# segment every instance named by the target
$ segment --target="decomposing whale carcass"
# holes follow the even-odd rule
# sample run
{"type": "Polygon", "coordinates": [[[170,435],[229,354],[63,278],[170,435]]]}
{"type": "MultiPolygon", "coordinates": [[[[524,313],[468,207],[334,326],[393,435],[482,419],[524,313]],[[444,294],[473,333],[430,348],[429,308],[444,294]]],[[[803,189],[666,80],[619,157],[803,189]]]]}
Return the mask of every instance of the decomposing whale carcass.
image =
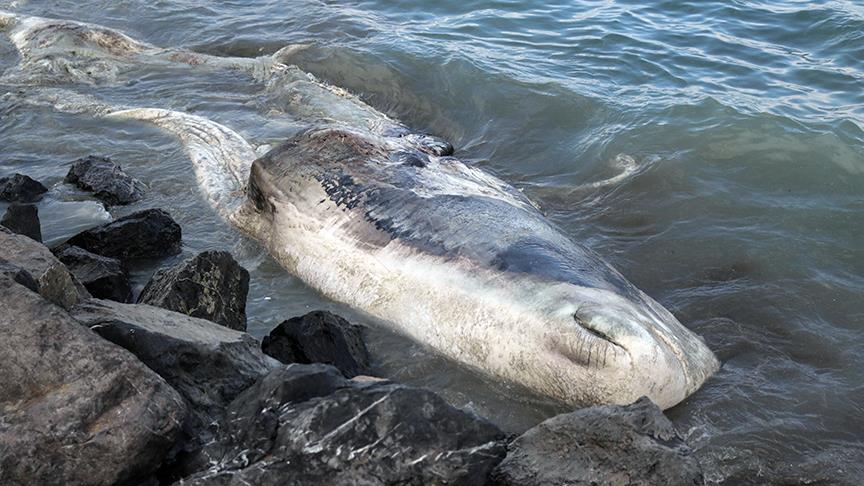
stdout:
{"type": "MultiPolygon", "coordinates": [[[[399,331],[456,361],[571,404],[631,403],[645,394],[664,409],[682,401],[718,369],[718,361],[701,339],[683,326],[666,309],[632,285],[598,255],[574,241],[551,222],[519,191],[505,182],[452,156],[452,147],[443,140],[411,130],[340,89],[321,83],[292,66],[280,66],[268,80],[264,100],[272,109],[287,112],[310,127],[260,157],[238,133],[202,117],[161,109],[109,107],[76,95],[48,94],[40,100],[66,110],[153,123],[179,136],[192,160],[202,189],[217,211],[258,241],[288,270],[322,293],[391,323],[399,331]]],[[[167,51],[147,48],[140,56],[161,58],[167,51]]]]}

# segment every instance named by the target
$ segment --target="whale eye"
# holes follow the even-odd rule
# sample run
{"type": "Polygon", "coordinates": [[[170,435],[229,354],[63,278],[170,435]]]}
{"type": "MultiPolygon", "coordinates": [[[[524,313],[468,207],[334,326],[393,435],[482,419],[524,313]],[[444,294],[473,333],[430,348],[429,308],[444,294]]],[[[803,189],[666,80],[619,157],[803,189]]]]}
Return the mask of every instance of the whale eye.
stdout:
{"type": "Polygon", "coordinates": [[[591,334],[598,338],[611,343],[618,345],[612,339],[611,337],[604,333],[591,326],[587,320],[581,317],[578,313],[574,313],[572,316],[575,322],[582,328],[591,334]]]}

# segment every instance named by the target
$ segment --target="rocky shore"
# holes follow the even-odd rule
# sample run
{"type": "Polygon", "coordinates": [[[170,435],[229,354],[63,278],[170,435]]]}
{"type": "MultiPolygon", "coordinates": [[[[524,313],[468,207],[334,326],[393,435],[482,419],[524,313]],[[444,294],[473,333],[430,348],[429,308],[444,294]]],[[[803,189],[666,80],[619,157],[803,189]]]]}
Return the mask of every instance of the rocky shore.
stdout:
{"type": "MultiPolygon", "coordinates": [[[[145,209],[77,234],[50,249],[40,242],[41,228],[35,203],[50,189],[22,174],[0,177],[0,199],[10,204],[0,223],[0,402],[0,484],[259,485],[414,484],[418,485],[703,484],[701,468],[674,427],[648,398],[627,406],[595,406],[550,418],[518,437],[508,437],[491,421],[450,405],[433,392],[374,377],[375,363],[363,340],[363,328],[327,311],[316,311],[303,316],[288,316],[261,341],[246,333],[249,274],[227,251],[205,251],[173,267],[157,269],[139,296],[132,294],[127,267],[140,259],[156,259],[181,253],[183,231],[166,210],[145,209]]],[[[142,198],[147,188],[104,157],[89,157],[75,162],[66,179],[108,205],[132,204],[142,198]]]]}

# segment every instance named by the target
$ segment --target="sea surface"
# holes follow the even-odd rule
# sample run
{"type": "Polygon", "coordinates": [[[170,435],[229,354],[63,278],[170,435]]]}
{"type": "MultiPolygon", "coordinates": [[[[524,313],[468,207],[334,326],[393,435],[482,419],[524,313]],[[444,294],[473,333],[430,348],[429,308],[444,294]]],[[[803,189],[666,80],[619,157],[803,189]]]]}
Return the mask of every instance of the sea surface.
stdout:
{"type": "MultiPolygon", "coordinates": [[[[864,4],[857,1],[740,0],[660,1],[266,1],[0,1],[0,10],[102,24],[157,46],[184,48],[213,55],[254,57],[272,53],[288,44],[304,44],[290,59],[299,67],[362,97],[369,104],[411,126],[452,141],[457,156],[513,184],[538,203],[574,239],[594,249],[705,340],[723,362],[722,369],[688,400],[666,412],[694,449],[711,483],[864,484],[864,123],[864,4]],[[634,158],[636,169],[622,173],[621,153],[634,158]]],[[[317,308],[331,309],[369,327],[376,374],[439,391],[454,404],[483,414],[515,434],[566,408],[463,369],[390,332],[373,319],[325,299],[282,270],[263,250],[219,218],[202,198],[185,152],[173,137],[134,122],[108,121],[5,101],[0,104],[0,175],[23,171],[53,187],[39,207],[48,244],[111,217],[88,197],[62,184],[70,160],[90,154],[108,155],[151,188],[147,198],[137,206],[111,209],[114,218],[145,207],[167,208],[184,228],[184,254],[133,269],[139,290],[157,265],[170,265],[205,249],[229,249],[251,273],[249,331],[260,338],[282,320],[317,308]]],[[[256,144],[275,143],[301,129],[303,121],[268,114],[262,83],[241,72],[205,72],[164,68],[125,71],[109,82],[75,82],[62,87],[125,105],[162,107],[196,113],[233,128],[256,144]]],[[[4,35],[0,39],[0,70],[12,69],[19,61],[15,48],[4,35]]],[[[0,83],[0,95],[30,87],[0,83]]]]}

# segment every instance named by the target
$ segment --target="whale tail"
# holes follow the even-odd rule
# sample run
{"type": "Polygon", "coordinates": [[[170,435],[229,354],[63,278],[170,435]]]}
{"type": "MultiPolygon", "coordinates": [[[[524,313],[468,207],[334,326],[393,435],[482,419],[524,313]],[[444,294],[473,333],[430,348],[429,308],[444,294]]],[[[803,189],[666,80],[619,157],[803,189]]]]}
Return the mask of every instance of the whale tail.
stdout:
{"type": "Polygon", "coordinates": [[[255,150],[241,135],[231,129],[203,117],[186,113],[164,109],[148,108],[133,108],[110,112],[105,116],[109,118],[137,120],[150,123],[178,137],[193,164],[199,184],[212,206],[225,217],[232,213],[243,199],[242,195],[252,163],[257,157],[255,150]]]}
{"type": "Polygon", "coordinates": [[[255,149],[238,133],[207,118],[182,112],[153,108],[134,108],[108,104],[92,97],[61,89],[46,88],[14,93],[8,93],[1,98],[4,102],[25,104],[52,108],[57,111],[76,114],[87,114],[104,118],[143,121],[157,126],[179,138],[193,165],[200,186],[205,196],[211,204],[222,216],[227,217],[234,212],[244,199],[242,195],[252,163],[257,157],[255,149]]]}

